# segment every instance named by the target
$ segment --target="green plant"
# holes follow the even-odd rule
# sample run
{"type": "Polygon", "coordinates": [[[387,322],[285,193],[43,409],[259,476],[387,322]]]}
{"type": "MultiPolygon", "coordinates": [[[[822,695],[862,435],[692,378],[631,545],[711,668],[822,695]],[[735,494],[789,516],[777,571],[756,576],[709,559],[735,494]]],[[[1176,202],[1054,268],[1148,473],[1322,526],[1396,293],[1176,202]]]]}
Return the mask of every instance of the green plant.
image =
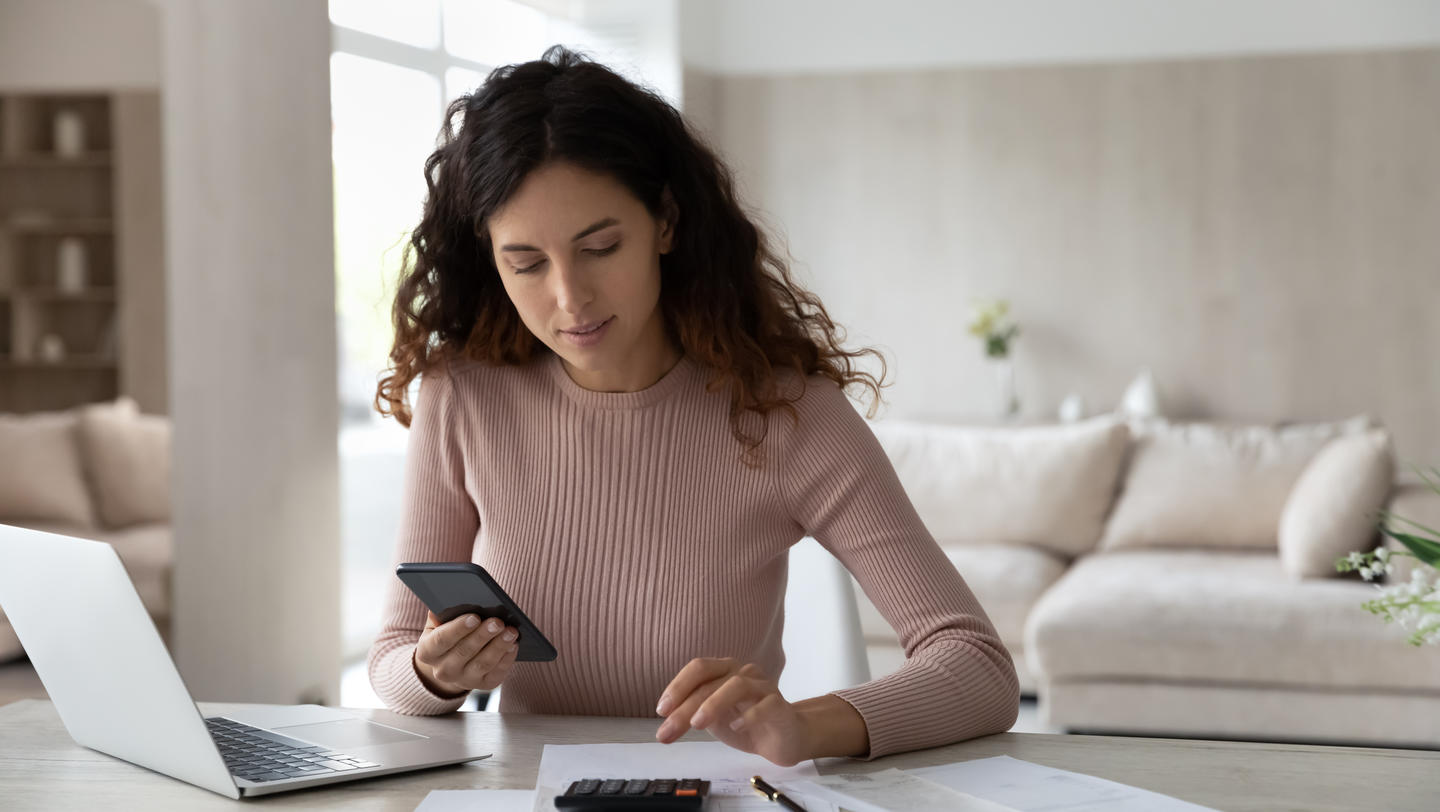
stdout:
{"type": "MultiPolygon", "coordinates": [[[[1379,529],[1382,534],[1400,543],[1405,549],[1395,551],[1381,546],[1370,552],[1354,552],[1336,561],[1337,570],[1341,572],[1358,571],[1364,580],[1371,581],[1393,572],[1395,557],[1413,557],[1422,564],[1413,570],[1409,581],[1378,588],[1381,596],[1362,605],[1365,609],[1389,622],[1396,622],[1411,633],[1408,642],[1417,646],[1427,643],[1440,643],[1440,580],[1435,576],[1440,568],[1440,531],[1382,509],[1379,529]]],[[[1417,469],[1419,475],[1431,489],[1440,495],[1440,468],[1433,468],[1428,472],[1417,469]]]]}
{"type": "Polygon", "coordinates": [[[1007,300],[983,300],[976,303],[973,318],[968,328],[969,332],[983,340],[986,356],[992,358],[1008,358],[1011,342],[1019,333],[1019,326],[1006,321],[1009,311],[1009,304],[1007,300]]]}

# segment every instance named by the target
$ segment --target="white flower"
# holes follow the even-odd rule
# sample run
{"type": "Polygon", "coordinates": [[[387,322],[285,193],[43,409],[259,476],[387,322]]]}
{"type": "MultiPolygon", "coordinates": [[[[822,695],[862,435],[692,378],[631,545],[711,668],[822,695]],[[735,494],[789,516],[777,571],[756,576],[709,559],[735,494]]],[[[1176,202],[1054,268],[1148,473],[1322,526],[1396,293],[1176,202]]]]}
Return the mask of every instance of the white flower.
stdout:
{"type": "Polygon", "coordinates": [[[1358,570],[1363,579],[1367,581],[1373,580],[1376,574],[1374,570],[1367,566],[1363,566],[1358,570]]]}
{"type": "Polygon", "coordinates": [[[1347,558],[1348,563],[1357,567],[1364,563],[1364,557],[1362,553],[1358,552],[1350,552],[1347,558]]]}
{"type": "Polygon", "coordinates": [[[1375,557],[1382,563],[1387,562],[1391,555],[1391,551],[1384,547],[1377,547],[1374,552],[1375,557]]]}

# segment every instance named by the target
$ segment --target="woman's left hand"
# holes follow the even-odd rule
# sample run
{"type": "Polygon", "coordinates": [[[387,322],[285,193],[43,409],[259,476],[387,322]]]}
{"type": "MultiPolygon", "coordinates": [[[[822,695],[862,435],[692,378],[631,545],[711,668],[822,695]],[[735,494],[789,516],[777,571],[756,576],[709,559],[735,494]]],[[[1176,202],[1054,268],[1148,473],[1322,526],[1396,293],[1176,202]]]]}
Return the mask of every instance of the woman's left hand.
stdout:
{"type": "Polygon", "coordinates": [[[697,658],[688,663],[667,686],[657,707],[657,714],[668,717],[657,731],[656,738],[663,743],[670,744],[692,728],[704,729],[717,739],[734,748],[759,755],[780,766],[792,766],[812,756],[809,723],[799,710],[780,694],[777,683],[755,664],[743,664],[732,658],[697,658]]]}

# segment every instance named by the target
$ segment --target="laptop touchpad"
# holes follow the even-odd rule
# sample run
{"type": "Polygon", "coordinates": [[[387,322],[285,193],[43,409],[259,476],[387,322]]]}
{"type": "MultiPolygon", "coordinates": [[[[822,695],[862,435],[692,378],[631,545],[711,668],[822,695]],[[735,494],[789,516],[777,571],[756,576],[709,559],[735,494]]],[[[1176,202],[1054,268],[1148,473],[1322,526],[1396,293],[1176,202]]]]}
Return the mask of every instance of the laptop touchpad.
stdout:
{"type": "Polygon", "coordinates": [[[360,719],[346,720],[271,728],[275,732],[335,749],[357,748],[423,739],[428,737],[360,719]]]}

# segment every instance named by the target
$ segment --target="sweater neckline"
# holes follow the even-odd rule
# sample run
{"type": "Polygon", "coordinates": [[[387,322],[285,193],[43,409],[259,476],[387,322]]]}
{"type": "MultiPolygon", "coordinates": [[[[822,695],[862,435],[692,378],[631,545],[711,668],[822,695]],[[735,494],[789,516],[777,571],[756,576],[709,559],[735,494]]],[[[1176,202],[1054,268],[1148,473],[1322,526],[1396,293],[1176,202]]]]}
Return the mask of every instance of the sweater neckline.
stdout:
{"type": "Polygon", "coordinates": [[[608,410],[634,410],[652,406],[670,397],[682,388],[694,377],[695,365],[688,357],[682,356],[678,362],[650,387],[634,392],[603,392],[586,389],[573,381],[565,369],[563,361],[558,354],[551,352],[545,362],[549,373],[561,391],[572,401],[585,408],[608,410]]]}

